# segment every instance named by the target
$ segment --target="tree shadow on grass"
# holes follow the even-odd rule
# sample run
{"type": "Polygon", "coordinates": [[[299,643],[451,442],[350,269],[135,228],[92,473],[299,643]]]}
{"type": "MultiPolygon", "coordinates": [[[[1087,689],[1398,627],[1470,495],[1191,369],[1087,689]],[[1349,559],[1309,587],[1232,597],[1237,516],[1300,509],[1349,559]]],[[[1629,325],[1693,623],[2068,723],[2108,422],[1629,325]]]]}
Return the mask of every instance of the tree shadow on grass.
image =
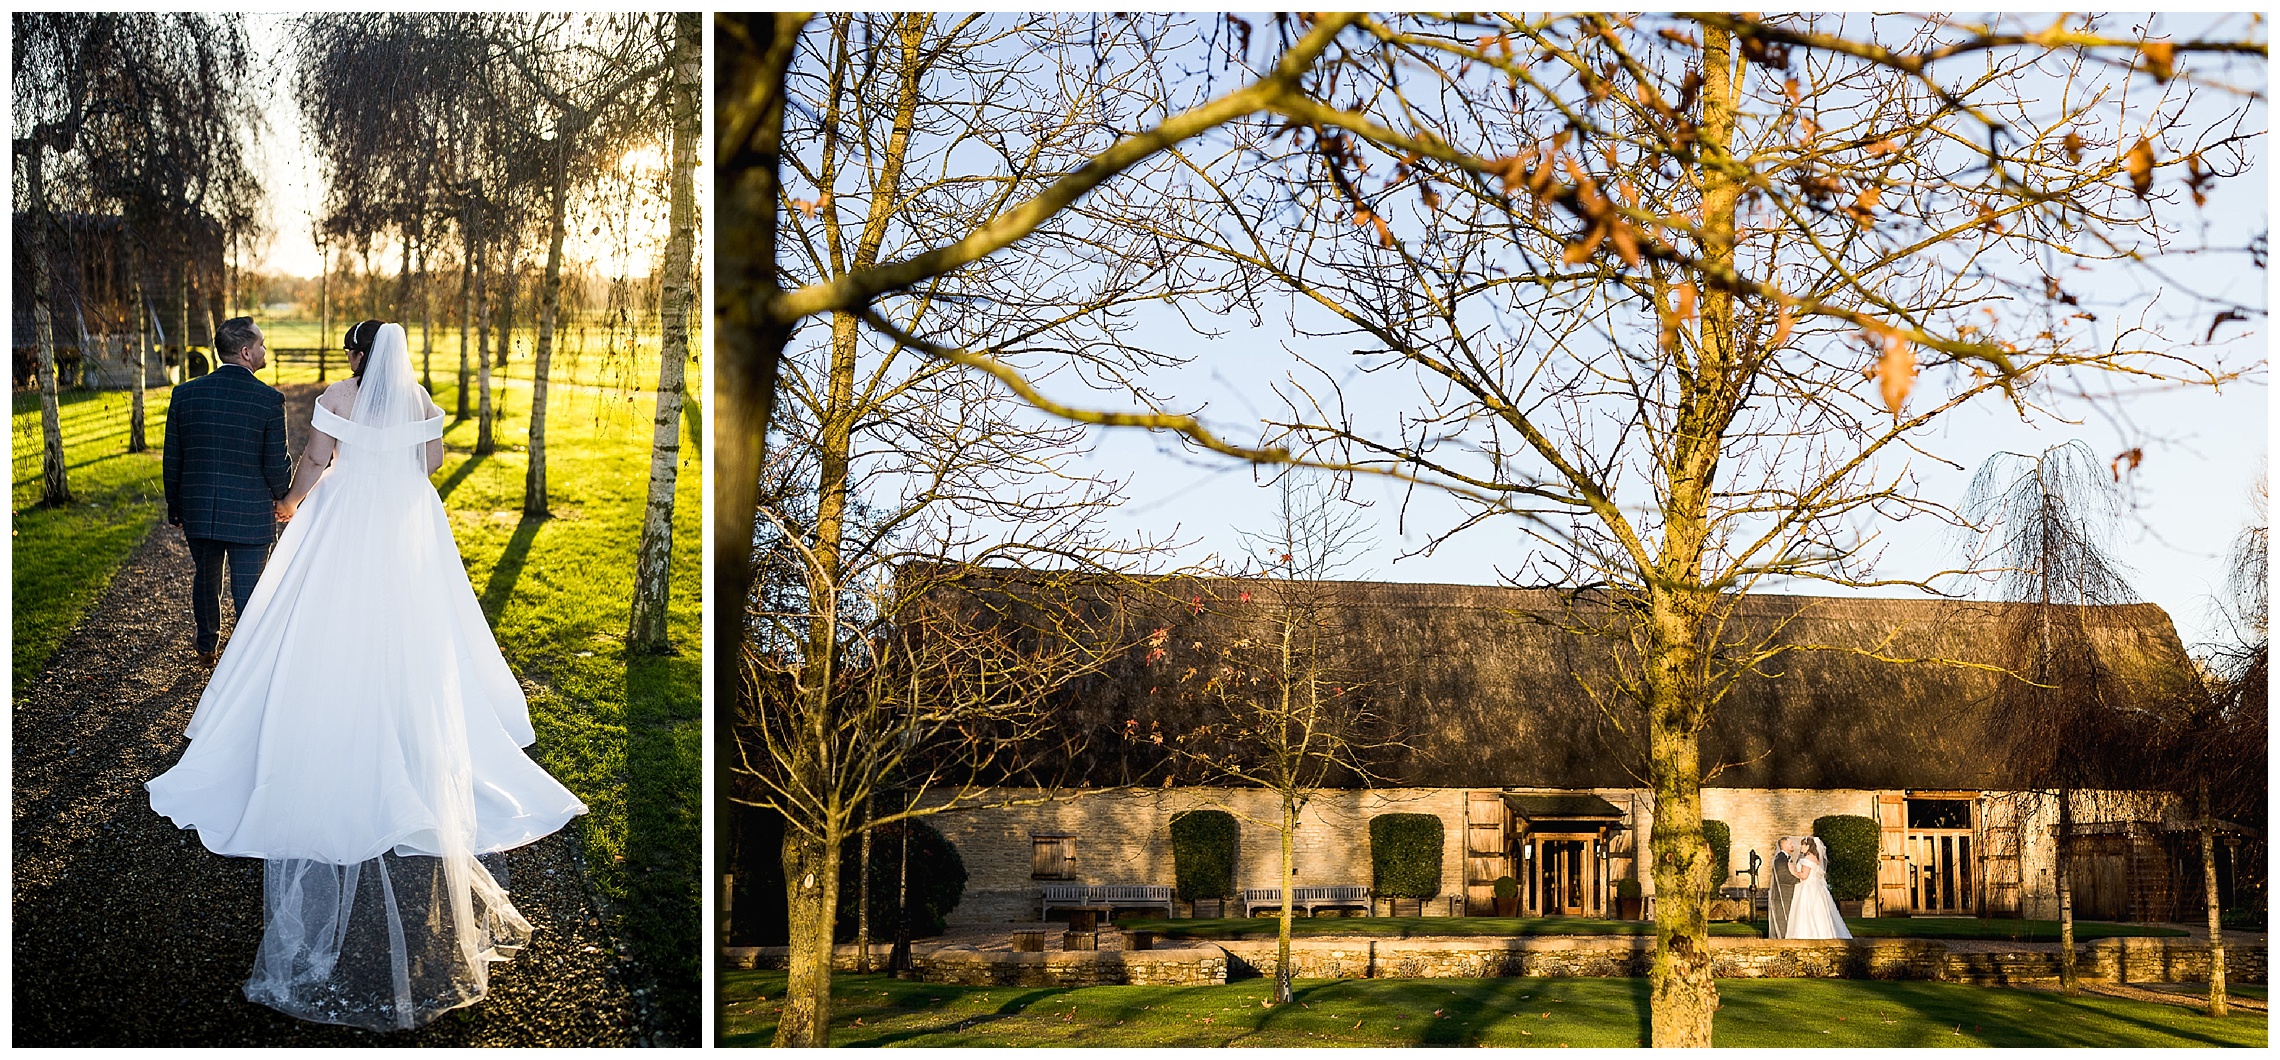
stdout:
{"type": "Polygon", "coordinates": [[[488,622],[495,627],[498,623],[503,606],[522,574],[538,531],[549,516],[524,516],[491,571],[480,599],[481,608],[488,622]]]}
{"type": "Polygon", "coordinates": [[[461,462],[445,480],[436,487],[439,499],[447,501],[452,492],[471,475],[478,465],[488,460],[492,454],[474,454],[461,462]]]}
{"type": "Polygon", "coordinates": [[[687,656],[629,655],[625,678],[627,917],[656,981],[658,1010],[678,1041],[696,1041],[699,997],[701,777],[701,662],[687,656]]]}
{"type": "Polygon", "coordinates": [[[1023,1014],[1029,1007],[1042,1000],[1067,993],[1068,987],[1014,987],[1014,994],[992,1011],[983,1015],[964,1017],[954,1023],[900,1030],[864,1041],[865,1046],[884,1046],[936,1035],[965,1032],[1023,1014]]]}

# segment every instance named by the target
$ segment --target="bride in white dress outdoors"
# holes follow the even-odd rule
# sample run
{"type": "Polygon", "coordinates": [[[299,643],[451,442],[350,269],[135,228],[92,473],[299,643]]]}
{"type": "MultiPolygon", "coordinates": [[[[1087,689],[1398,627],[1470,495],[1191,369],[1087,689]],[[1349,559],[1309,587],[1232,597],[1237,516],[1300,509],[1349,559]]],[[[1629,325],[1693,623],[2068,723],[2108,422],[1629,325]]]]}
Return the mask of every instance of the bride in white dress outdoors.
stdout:
{"type": "Polygon", "coordinates": [[[1790,869],[1798,881],[1790,900],[1786,931],[1782,937],[1790,939],[1848,939],[1852,937],[1829,888],[1826,875],[1828,860],[1826,847],[1817,836],[1798,837],[1801,855],[1791,861],[1790,869]]]}
{"type": "Polygon", "coordinates": [[[413,378],[403,328],[366,320],[348,333],[353,378],[331,386],[316,403],[302,465],[277,514],[288,522],[187,728],[190,746],[176,766],[148,783],[152,805],[219,855],[264,858],[264,930],[246,996],[302,1019],[380,1030],[409,1029],[486,995],[489,965],[522,947],[531,929],[478,856],[520,847],[555,831],[587,807],[520,750],[535,741],[525,698],[481,614],[430,475],[441,463],[444,414],[413,378]]]}

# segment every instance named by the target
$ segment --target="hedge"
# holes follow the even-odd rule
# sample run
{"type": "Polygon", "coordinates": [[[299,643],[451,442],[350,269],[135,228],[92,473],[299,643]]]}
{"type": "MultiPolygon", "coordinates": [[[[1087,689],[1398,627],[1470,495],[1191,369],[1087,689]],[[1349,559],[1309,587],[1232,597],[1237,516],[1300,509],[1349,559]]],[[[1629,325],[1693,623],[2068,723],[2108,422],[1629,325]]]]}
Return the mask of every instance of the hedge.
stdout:
{"type": "Polygon", "coordinates": [[[1854,815],[1831,815],[1818,818],[1814,823],[1814,833],[1827,848],[1829,864],[1824,868],[1833,898],[1839,901],[1859,901],[1873,896],[1877,882],[1877,869],[1881,846],[1880,827],[1872,818],[1854,815]]]}
{"type": "Polygon", "coordinates": [[[1429,899],[1438,894],[1441,880],[1444,833],[1443,821],[1435,814],[1395,813],[1373,817],[1369,823],[1375,894],[1379,897],[1429,899]]]}
{"type": "Polygon", "coordinates": [[[1174,813],[1169,824],[1175,872],[1175,894],[1180,901],[1192,901],[1199,898],[1224,898],[1235,894],[1235,872],[1237,860],[1238,826],[1234,817],[1225,811],[1205,809],[1174,813]]]}
{"type": "MultiPolygon", "coordinates": [[[[902,879],[901,847],[906,827],[910,838],[908,881],[912,937],[931,937],[944,933],[947,916],[960,902],[969,875],[955,846],[926,821],[912,820],[881,826],[874,835],[871,856],[871,933],[874,941],[883,942],[894,938],[894,912],[902,879]]],[[[858,915],[857,880],[860,870],[860,837],[845,844],[840,872],[840,891],[834,935],[840,941],[852,941],[856,934],[858,915]]]]}
{"type": "Polygon", "coordinates": [[[1731,875],[1731,834],[1729,825],[1722,821],[1705,819],[1703,823],[1703,835],[1710,848],[1712,873],[1711,892],[1714,896],[1731,875]]]}

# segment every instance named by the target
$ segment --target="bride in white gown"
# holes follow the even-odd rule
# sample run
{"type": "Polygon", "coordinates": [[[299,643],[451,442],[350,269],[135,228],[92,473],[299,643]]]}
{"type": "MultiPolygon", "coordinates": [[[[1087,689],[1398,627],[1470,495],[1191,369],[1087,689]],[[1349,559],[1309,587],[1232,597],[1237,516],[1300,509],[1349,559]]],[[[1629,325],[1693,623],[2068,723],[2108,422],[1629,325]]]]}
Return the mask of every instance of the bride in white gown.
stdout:
{"type": "Polygon", "coordinates": [[[186,730],[193,743],[175,767],[148,783],[152,806],[220,855],[265,858],[265,928],[246,995],[301,1019],[382,1030],[411,1028],[485,996],[488,966],[523,946],[531,928],[477,856],[523,846],[556,830],[587,807],[520,750],[535,741],[525,699],[476,602],[430,474],[440,462],[443,413],[412,377],[403,328],[367,320],[351,332],[353,378],[332,386],[315,405],[303,469],[280,509],[290,519],[186,730]]]}
{"type": "Polygon", "coordinates": [[[1791,871],[1797,876],[1798,882],[1791,897],[1788,923],[1784,937],[1790,939],[1848,939],[1852,937],[1828,886],[1826,872],[1828,859],[1825,846],[1818,837],[1799,837],[1801,855],[1792,862],[1791,871]]]}

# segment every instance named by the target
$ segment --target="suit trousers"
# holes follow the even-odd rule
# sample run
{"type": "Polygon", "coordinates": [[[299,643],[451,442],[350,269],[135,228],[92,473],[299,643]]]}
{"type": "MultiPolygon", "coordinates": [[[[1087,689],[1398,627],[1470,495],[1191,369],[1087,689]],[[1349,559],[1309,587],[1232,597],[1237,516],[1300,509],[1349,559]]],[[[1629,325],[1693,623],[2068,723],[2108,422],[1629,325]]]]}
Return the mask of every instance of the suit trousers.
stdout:
{"type": "Polygon", "coordinates": [[[264,568],[271,545],[186,538],[194,564],[193,607],[196,649],[201,652],[212,652],[217,648],[220,626],[220,592],[226,561],[235,613],[241,620],[264,568]]]}

